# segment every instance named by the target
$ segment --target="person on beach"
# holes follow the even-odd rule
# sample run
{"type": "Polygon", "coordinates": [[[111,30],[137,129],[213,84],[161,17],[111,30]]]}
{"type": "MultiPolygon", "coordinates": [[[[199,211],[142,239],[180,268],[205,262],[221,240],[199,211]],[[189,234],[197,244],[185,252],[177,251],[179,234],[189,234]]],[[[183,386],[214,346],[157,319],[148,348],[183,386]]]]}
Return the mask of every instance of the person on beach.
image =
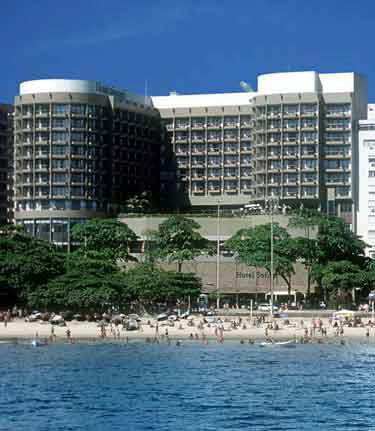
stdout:
{"type": "Polygon", "coordinates": [[[370,334],[369,328],[366,328],[366,336],[367,338],[371,335],[370,334]]]}
{"type": "Polygon", "coordinates": [[[72,339],[71,338],[71,332],[69,328],[66,330],[66,335],[68,340],[72,339]]]}

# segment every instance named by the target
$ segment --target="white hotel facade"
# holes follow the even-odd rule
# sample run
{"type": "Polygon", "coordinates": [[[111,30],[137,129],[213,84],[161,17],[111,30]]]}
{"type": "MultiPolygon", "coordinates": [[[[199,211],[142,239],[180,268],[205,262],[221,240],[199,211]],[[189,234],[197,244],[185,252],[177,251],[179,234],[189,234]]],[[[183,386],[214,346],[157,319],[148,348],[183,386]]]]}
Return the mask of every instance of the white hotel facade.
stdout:
{"type": "Polygon", "coordinates": [[[367,118],[367,78],[355,73],[321,74],[314,71],[265,74],[257,77],[257,91],[251,92],[198,95],[180,95],[172,92],[169,96],[152,97],[153,105],[160,113],[167,131],[167,142],[161,149],[161,169],[168,158],[165,154],[168,147],[173,155],[177,170],[177,185],[186,195],[192,207],[213,207],[220,201],[221,206],[236,207],[252,202],[263,204],[268,197],[276,197],[286,205],[304,205],[320,208],[343,218],[356,229],[356,218],[358,207],[358,120],[367,118]]]}
{"type": "Polygon", "coordinates": [[[367,78],[355,73],[324,74],[310,71],[266,74],[257,77],[257,90],[232,93],[155,96],[148,99],[102,86],[92,81],[58,80],[42,80],[23,83],[15,100],[14,161],[14,208],[16,221],[30,228],[30,233],[56,241],[54,235],[68,218],[68,229],[64,224],[61,243],[69,243],[69,223],[101,215],[120,206],[132,193],[158,188],[160,176],[161,191],[176,207],[215,208],[218,202],[225,208],[239,208],[248,203],[264,204],[269,197],[277,197],[282,205],[315,207],[342,217],[365,238],[373,230],[375,246],[375,228],[369,227],[366,214],[370,203],[369,178],[363,179],[363,173],[368,171],[367,163],[375,163],[375,158],[365,152],[363,145],[372,138],[375,131],[365,130],[367,118],[367,78]],[[160,119],[165,127],[160,128],[160,119]]]}

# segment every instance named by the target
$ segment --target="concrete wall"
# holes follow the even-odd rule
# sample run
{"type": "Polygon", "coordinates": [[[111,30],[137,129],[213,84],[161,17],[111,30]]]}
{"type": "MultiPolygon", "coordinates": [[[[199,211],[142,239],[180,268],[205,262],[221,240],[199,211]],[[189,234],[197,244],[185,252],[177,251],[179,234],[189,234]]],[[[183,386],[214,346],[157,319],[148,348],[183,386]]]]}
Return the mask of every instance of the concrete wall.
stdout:
{"type": "MultiPolygon", "coordinates": [[[[262,224],[270,223],[270,217],[266,215],[252,215],[254,216],[238,217],[220,217],[220,239],[224,240],[228,239],[235,234],[238,230],[251,227],[262,224]]],[[[126,223],[140,238],[145,239],[145,233],[149,230],[156,230],[161,223],[166,220],[167,217],[146,217],[128,217],[120,215],[118,218],[121,222],[126,223]]],[[[217,239],[217,217],[190,217],[193,219],[202,227],[199,230],[200,234],[206,238],[213,241],[217,239]]],[[[274,222],[280,224],[280,226],[287,227],[289,221],[289,217],[281,215],[274,215],[274,222]]],[[[304,234],[303,230],[299,229],[288,229],[293,236],[303,236],[304,234]]]]}

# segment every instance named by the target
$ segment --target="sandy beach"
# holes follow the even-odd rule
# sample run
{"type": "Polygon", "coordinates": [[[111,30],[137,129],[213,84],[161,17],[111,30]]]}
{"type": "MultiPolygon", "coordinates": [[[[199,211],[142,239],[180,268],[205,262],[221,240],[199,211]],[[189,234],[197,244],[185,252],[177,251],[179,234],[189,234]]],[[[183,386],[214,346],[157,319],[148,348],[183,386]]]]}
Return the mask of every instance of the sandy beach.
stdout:
{"type": "MultiPolygon", "coordinates": [[[[267,329],[267,322],[263,323],[258,327],[251,324],[248,319],[242,319],[241,327],[235,329],[231,328],[231,321],[223,324],[224,330],[222,334],[224,341],[232,339],[248,341],[249,340],[263,340],[270,338],[277,340],[300,339],[304,337],[307,329],[309,341],[339,341],[345,339],[359,339],[375,340],[375,328],[369,327],[343,327],[344,333],[338,336],[335,327],[330,326],[328,319],[322,319],[324,327],[327,331],[327,335],[322,335],[320,331],[313,331],[312,319],[304,319],[304,326],[301,325],[301,319],[291,319],[289,325],[284,325],[282,319],[273,319],[278,324],[279,330],[267,329]]],[[[172,340],[181,339],[219,339],[216,325],[203,324],[203,328],[199,326],[203,322],[202,318],[196,317],[193,322],[194,326],[188,326],[188,320],[175,321],[173,327],[167,322],[159,322],[156,330],[156,321],[152,319],[142,319],[141,330],[125,331],[121,325],[116,326],[107,324],[105,340],[115,340],[152,339],[156,337],[163,339],[167,336],[172,340]],[[146,324],[149,320],[151,325],[146,324]]],[[[9,340],[43,338],[51,338],[53,326],[54,340],[59,341],[67,340],[67,330],[69,330],[73,340],[102,340],[100,327],[97,322],[81,322],[75,321],[67,322],[65,327],[56,326],[46,322],[26,322],[22,319],[14,319],[6,324],[0,322],[0,340],[9,340]]],[[[230,320],[238,322],[238,317],[230,320]]]]}

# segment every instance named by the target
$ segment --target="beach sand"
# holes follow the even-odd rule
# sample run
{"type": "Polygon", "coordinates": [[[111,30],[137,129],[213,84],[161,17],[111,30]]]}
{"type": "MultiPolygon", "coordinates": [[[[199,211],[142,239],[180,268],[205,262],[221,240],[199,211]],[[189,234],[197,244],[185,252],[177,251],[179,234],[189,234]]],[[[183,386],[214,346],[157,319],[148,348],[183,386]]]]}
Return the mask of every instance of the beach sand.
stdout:
{"type": "MultiPolygon", "coordinates": [[[[165,322],[159,322],[157,334],[154,319],[142,319],[142,330],[129,331],[123,330],[121,325],[118,326],[120,337],[115,337],[111,331],[110,325],[106,326],[106,340],[126,340],[152,338],[156,336],[164,338],[167,330],[169,339],[189,339],[193,335],[195,340],[197,334],[200,340],[204,338],[216,340],[215,327],[204,325],[203,331],[197,327],[202,318],[197,317],[194,321],[194,326],[189,326],[186,320],[175,322],[175,326],[170,326],[165,322]],[[147,320],[151,320],[152,328],[146,324],[147,320]]],[[[50,338],[52,326],[49,322],[26,322],[22,319],[14,319],[5,326],[3,322],[0,323],[0,340],[9,340],[43,338],[50,338]]],[[[71,337],[75,340],[101,340],[101,329],[96,322],[85,322],[71,321],[64,327],[53,325],[56,341],[67,340],[67,330],[70,329],[71,337]]],[[[369,337],[366,337],[367,328],[344,326],[344,332],[343,336],[337,336],[334,328],[329,326],[328,319],[322,319],[324,326],[327,330],[327,336],[323,336],[317,331],[310,339],[318,341],[336,342],[351,339],[375,340],[375,328],[369,328],[369,337]]],[[[247,319],[243,319],[247,329],[229,329],[231,323],[225,323],[224,327],[229,330],[224,330],[223,335],[224,340],[255,340],[266,340],[266,323],[258,327],[250,325],[247,319]]],[[[305,334],[305,329],[300,326],[301,319],[290,319],[291,324],[287,326],[283,325],[282,319],[275,319],[281,329],[275,330],[268,330],[268,337],[277,340],[301,339],[305,334]]],[[[309,329],[312,325],[312,321],[305,319],[304,324],[309,329]]],[[[238,317],[231,320],[238,321],[238,317]]]]}

